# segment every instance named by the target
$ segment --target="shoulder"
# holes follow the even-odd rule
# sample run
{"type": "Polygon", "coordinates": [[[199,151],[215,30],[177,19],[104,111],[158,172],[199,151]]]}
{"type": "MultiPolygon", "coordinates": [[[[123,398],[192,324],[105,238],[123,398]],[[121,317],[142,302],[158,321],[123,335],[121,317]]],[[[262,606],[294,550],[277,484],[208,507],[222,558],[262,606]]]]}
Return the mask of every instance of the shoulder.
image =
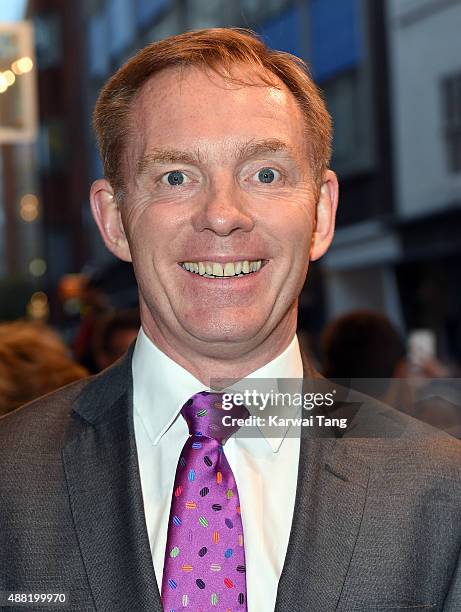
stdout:
{"type": "Polygon", "coordinates": [[[110,410],[120,395],[130,389],[132,384],[131,373],[131,365],[132,349],[126,355],[113,365],[99,374],[80,380],[36,400],[0,418],[0,456],[13,455],[19,460],[24,453],[40,450],[60,449],[73,433],[82,429],[85,424],[93,424],[100,418],[111,418],[110,410]]]}
{"type": "Polygon", "coordinates": [[[356,448],[366,463],[375,470],[402,476],[434,480],[445,479],[460,486],[461,482],[461,441],[442,431],[376,400],[366,401],[357,414],[357,426],[343,439],[352,448],[356,448]]]}
{"type": "Polygon", "coordinates": [[[18,454],[23,450],[39,445],[48,444],[59,444],[64,436],[71,418],[75,404],[91,382],[92,378],[80,380],[25,405],[0,418],[0,453],[15,448],[18,454]]]}

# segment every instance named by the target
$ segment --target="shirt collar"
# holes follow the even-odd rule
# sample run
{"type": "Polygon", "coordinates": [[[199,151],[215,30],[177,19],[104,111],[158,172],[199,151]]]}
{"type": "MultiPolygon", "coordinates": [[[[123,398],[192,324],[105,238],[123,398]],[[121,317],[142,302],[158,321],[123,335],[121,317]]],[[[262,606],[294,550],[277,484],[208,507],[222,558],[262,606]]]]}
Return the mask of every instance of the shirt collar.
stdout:
{"type": "MultiPolygon", "coordinates": [[[[138,334],[132,360],[134,409],[142,421],[153,444],[157,444],[176,419],[184,403],[194,394],[204,390],[205,385],[163,352],[150,340],[141,327],[138,334]]],[[[270,384],[270,381],[278,378],[301,379],[303,375],[303,368],[298,340],[296,334],[283,352],[268,363],[245,377],[265,379],[263,383],[258,383],[258,391],[270,384]]],[[[286,432],[284,430],[278,438],[265,438],[275,453],[279,449],[286,432]]]]}

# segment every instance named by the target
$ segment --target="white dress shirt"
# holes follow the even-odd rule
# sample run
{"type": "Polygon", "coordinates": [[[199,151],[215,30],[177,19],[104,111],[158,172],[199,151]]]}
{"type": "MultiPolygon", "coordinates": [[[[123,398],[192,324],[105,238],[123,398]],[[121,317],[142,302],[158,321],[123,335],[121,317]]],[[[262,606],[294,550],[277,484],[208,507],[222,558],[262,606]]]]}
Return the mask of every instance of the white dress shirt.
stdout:
{"type": "MultiPolygon", "coordinates": [[[[270,612],[274,610],[278,585],[285,558],[292,521],[297,481],[300,437],[267,438],[256,428],[258,435],[248,438],[231,436],[225,444],[224,451],[235,477],[239,494],[245,543],[248,612],[270,612]]],[[[157,348],[141,329],[137,339],[132,362],[134,395],[134,425],[147,530],[159,592],[161,587],[171,499],[177,463],[183,446],[189,435],[187,424],[180,414],[181,407],[193,394],[207,389],[203,383],[157,348]]],[[[298,340],[295,334],[291,343],[279,356],[245,378],[303,378],[303,369],[298,340]]]]}

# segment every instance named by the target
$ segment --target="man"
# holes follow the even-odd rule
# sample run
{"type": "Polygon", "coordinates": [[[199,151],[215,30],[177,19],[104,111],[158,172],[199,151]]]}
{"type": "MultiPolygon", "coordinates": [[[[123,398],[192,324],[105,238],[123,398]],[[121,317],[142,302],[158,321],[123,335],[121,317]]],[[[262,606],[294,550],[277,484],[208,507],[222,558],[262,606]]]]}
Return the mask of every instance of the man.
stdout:
{"type": "Polygon", "coordinates": [[[186,33],[148,46],[118,71],[101,92],[95,111],[95,122],[106,176],[91,186],[91,208],[106,245],[121,260],[132,261],[139,288],[142,327],[135,346],[119,363],[84,384],[79,383],[14,413],[1,423],[1,589],[25,592],[67,591],[72,610],[244,610],[264,612],[438,609],[457,610],[461,605],[461,587],[457,559],[461,544],[460,447],[456,440],[427,433],[417,422],[384,409],[377,417],[377,428],[392,422],[393,434],[384,439],[320,437],[212,437],[213,420],[224,404],[208,390],[214,381],[247,377],[314,380],[319,376],[300,352],[296,337],[297,300],[311,260],[319,259],[332,240],[338,195],[337,178],[329,168],[331,124],[323,102],[299,59],[269,50],[255,37],[239,30],[217,29],[186,33]],[[193,514],[220,488],[226,495],[204,515],[193,514]],[[194,499],[187,497],[207,469],[213,477],[194,499]],[[239,533],[234,545],[221,549],[222,541],[239,533]],[[220,519],[225,504],[233,509],[232,518],[220,519]],[[205,428],[198,432],[194,418],[204,417],[205,428]]]}

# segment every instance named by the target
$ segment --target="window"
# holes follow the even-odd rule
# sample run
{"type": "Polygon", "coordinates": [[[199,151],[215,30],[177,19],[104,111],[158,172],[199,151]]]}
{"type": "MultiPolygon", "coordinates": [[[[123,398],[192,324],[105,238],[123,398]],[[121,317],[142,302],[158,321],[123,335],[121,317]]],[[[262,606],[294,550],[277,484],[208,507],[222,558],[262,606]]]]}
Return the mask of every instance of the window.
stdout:
{"type": "Polygon", "coordinates": [[[36,118],[37,114],[36,87],[36,69],[34,65],[37,61],[33,51],[33,32],[30,20],[11,23],[4,23],[0,25],[0,92],[0,143],[32,142],[36,137],[36,118]],[[21,68],[18,63],[19,58],[25,58],[21,68]]]}
{"type": "Polygon", "coordinates": [[[188,15],[189,21],[188,25],[190,29],[195,29],[221,26],[225,24],[226,10],[228,8],[227,3],[222,0],[215,0],[211,2],[208,0],[188,0],[188,15]]]}
{"type": "Polygon", "coordinates": [[[100,12],[92,16],[89,21],[88,34],[88,62],[90,75],[93,77],[105,77],[108,73],[110,68],[109,47],[109,42],[108,21],[106,13],[100,12]]]}
{"type": "Polygon", "coordinates": [[[136,0],[137,25],[142,28],[150,24],[163,12],[172,4],[171,0],[136,0]]]}
{"type": "Polygon", "coordinates": [[[263,22],[256,30],[262,36],[265,43],[273,49],[289,52],[302,57],[303,53],[302,46],[302,22],[301,13],[298,7],[292,7],[263,22]]]}
{"type": "Polygon", "coordinates": [[[442,99],[443,118],[446,147],[448,167],[451,172],[461,172],[461,72],[442,80],[442,99]]]}
{"type": "Polygon", "coordinates": [[[355,68],[363,62],[366,51],[363,47],[363,21],[366,17],[362,3],[358,0],[311,0],[309,7],[310,53],[308,59],[312,65],[314,79],[320,82],[330,79],[342,71],[355,68]]]}
{"type": "Polygon", "coordinates": [[[106,11],[109,27],[109,40],[110,52],[112,56],[116,56],[132,44],[135,34],[135,16],[131,4],[128,0],[113,0],[106,6],[106,11]]]}
{"type": "Polygon", "coordinates": [[[288,0],[240,0],[240,7],[241,15],[243,18],[244,23],[259,22],[262,20],[274,15],[283,10],[293,3],[288,0]]]}
{"type": "Polygon", "coordinates": [[[34,28],[36,52],[38,66],[40,70],[51,68],[58,65],[62,62],[62,51],[61,28],[60,18],[58,14],[54,13],[44,14],[33,18],[34,28]]]}
{"type": "Polygon", "coordinates": [[[324,94],[327,102],[327,106],[332,116],[334,124],[334,138],[333,147],[335,162],[337,164],[350,162],[357,155],[357,151],[360,145],[360,135],[359,124],[362,119],[359,114],[360,110],[359,105],[359,87],[357,71],[353,70],[336,76],[335,78],[323,85],[324,94]]]}

